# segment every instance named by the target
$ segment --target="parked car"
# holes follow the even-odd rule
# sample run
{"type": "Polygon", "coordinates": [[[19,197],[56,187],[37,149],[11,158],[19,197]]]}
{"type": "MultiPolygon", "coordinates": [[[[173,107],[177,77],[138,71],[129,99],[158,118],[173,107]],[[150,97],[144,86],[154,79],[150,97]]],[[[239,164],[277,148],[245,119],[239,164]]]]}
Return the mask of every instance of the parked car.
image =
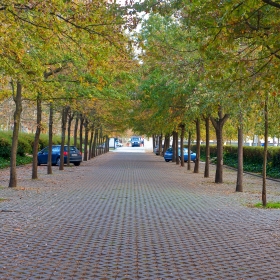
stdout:
{"type": "MultiPolygon", "coordinates": [[[[82,155],[80,151],[74,146],[70,146],[70,163],[73,163],[75,166],[79,166],[82,161],[82,155]]],[[[60,153],[61,145],[53,145],[52,148],[52,165],[60,165],[60,153]]],[[[45,164],[47,164],[48,158],[48,152],[49,147],[47,147],[38,152],[38,165],[45,164]]],[[[67,159],[68,147],[66,144],[64,147],[64,163],[67,163],[67,159]]]]}
{"type": "Polygon", "coordinates": [[[105,143],[103,143],[99,145],[95,148],[100,149],[104,149],[105,147],[105,143]]]}
{"type": "Polygon", "coordinates": [[[134,147],[140,147],[141,141],[141,137],[139,136],[135,136],[131,137],[131,146],[134,147]]]}
{"type": "MultiPolygon", "coordinates": [[[[167,149],[164,155],[164,158],[166,162],[172,161],[173,153],[173,149],[172,147],[167,149]]],[[[184,161],[187,162],[188,160],[188,149],[186,148],[184,148],[184,161]]],[[[191,152],[191,161],[195,162],[196,158],[196,153],[191,152]]],[[[180,153],[180,149],[179,147],[178,151],[180,159],[181,159],[180,153]]]]}
{"type": "Polygon", "coordinates": [[[121,142],[117,142],[116,146],[119,147],[123,147],[123,144],[121,142]]]}
{"type": "Polygon", "coordinates": [[[153,152],[157,155],[159,155],[159,147],[157,144],[153,150],[153,152]]]}

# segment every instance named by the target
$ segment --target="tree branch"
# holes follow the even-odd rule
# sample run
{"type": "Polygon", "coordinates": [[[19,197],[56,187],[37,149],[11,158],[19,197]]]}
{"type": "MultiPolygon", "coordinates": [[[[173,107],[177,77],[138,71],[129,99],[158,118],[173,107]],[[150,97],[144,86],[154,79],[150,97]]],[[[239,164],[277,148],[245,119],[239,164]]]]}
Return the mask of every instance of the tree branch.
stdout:
{"type": "Polygon", "coordinates": [[[271,0],[262,0],[263,2],[269,5],[277,8],[280,9],[280,4],[275,2],[271,0]]]}
{"type": "Polygon", "coordinates": [[[63,67],[59,67],[53,70],[48,71],[47,73],[47,70],[44,74],[44,78],[46,78],[46,79],[50,76],[55,74],[58,73],[63,70],[63,67]]]}
{"type": "Polygon", "coordinates": [[[280,55],[276,54],[280,51],[280,49],[275,50],[277,51],[271,51],[273,50],[269,47],[271,46],[267,46],[268,50],[272,53],[270,54],[274,56],[279,59],[280,59],[280,55]]]}

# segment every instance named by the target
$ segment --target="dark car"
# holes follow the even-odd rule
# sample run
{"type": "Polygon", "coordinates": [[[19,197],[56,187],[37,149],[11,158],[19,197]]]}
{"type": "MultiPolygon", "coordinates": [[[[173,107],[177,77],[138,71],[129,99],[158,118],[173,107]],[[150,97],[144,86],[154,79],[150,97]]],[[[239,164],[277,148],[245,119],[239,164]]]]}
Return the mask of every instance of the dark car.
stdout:
{"type": "Polygon", "coordinates": [[[157,144],[153,150],[153,152],[157,155],[159,155],[159,147],[157,144]]]}
{"type": "Polygon", "coordinates": [[[136,136],[132,136],[134,137],[131,137],[131,146],[134,147],[140,147],[141,141],[141,137],[136,136]]]}
{"type": "MultiPolygon", "coordinates": [[[[76,166],[79,166],[82,161],[82,155],[80,151],[74,146],[70,146],[70,163],[72,163],[76,166]]],[[[53,145],[52,148],[52,165],[60,165],[60,153],[61,145],[53,145]]],[[[45,164],[47,164],[48,158],[48,147],[45,148],[38,152],[38,165],[45,164]]],[[[68,146],[66,144],[64,147],[64,163],[67,163],[68,146]]]]}
{"type": "MultiPolygon", "coordinates": [[[[165,161],[167,162],[172,161],[173,153],[173,148],[168,148],[165,153],[164,156],[165,161]]],[[[188,149],[186,148],[184,148],[184,161],[187,162],[188,160],[188,149]]],[[[196,153],[191,152],[191,161],[195,162],[196,158],[196,153]]],[[[181,159],[180,152],[180,148],[178,150],[179,156],[181,159]]]]}

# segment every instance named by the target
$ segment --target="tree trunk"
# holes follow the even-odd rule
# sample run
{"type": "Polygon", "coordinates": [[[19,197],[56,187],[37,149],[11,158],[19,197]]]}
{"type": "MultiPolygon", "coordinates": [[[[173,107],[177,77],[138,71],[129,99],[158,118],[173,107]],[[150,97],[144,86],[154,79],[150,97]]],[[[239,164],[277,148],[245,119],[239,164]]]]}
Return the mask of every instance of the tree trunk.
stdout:
{"type": "Polygon", "coordinates": [[[98,128],[97,139],[97,146],[96,155],[99,156],[102,152],[101,145],[100,147],[101,143],[101,139],[100,135],[101,133],[100,128],[98,128]]]}
{"type": "Polygon", "coordinates": [[[176,134],[175,149],[173,152],[173,153],[175,152],[176,165],[179,165],[180,164],[179,153],[178,154],[179,146],[179,134],[176,130],[175,134],[176,134]]]}
{"type": "Polygon", "coordinates": [[[99,141],[100,145],[102,145],[101,149],[98,150],[100,150],[100,154],[103,154],[104,152],[103,138],[102,125],[100,128],[99,137],[99,141]]]}
{"type": "Polygon", "coordinates": [[[156,141],[154,133],[152,136],[153,149],[154,149],[156,145],[156,141]]]}
{"type": "Polygon", "coordinates": [[[74,130],[74,146],[78,148],[77,139],[78,130],[79,118],[80,117],[76,116],[74,130]]]}
{"type": "Polygon", "coordinates": [[[70,166],[70,149],[71,133],[71,127],[72,121],[74,117],[74,114],[71,114],[70,108],[69,110],[68,119],[67,136],[67,166],[70,166]]]}
{"type": "Polygon", "coordinates": [[[84,148],[84,155],[83,160],[86,161],[87,161],[88,157],[88,144],[89,128],[89,123],[87,119],[86,119],[84,124],[85,128],[85,133],[84,148]]]}
{"type": "Polygon", "coordinates": [[[217,148],[217,162],[216,169],[215,182],[218,183],[223,183],[223,146],[222,129],[220,128],[216,130],[217,148]]]}
{"type": "Polygon", "coordinates": [[[200,155],[200,143],[201,139],[200,126],[200,119],[197,119],[196,122],[196,157],[194,169],[194,173],[199,173],[199,169],[200,155]]]}
{"type": "Polygon", "coordinates": [[[187,170],[191,170],[191,132],[189,129],[188,142],[188,159],[187,170]]]}
{"type": "Polygon", "coordinates": [[[98,138],[98,129],[95,129],[94,137],[93,148],[93,157],[96,157],[97,156],[97,152],[98,138]]]}
{"type": "Polygon", "coordinates": [[[49,118],[49,142],[48,157],[47,170],[47,174],[52,174],[52,153],[53,135],[53,104],[51,101],[50,105],[49,118]]]}
{"type": "Polygon", "coordinates": [[[223,134],[223,127],[226,121],[229,117],[228,113],[223,116],[221,107],[219,107],[218,114],[218,119],[216,119],[212,117],[210,117],[212,123],[215,129],[217,141],[217,161],[216,168],[215,183],[223,183],[223,137],[222,132],[223,134]]]}
{"type": "Polygon", "coordinates": [[[66,132],[67,114],[68,108],[63,108],[62,113],[62,118],[61,135],[61,141],[60,158],[60,163],[59,170],[64,170],[64,154],[65,136],[66,132]]]}
{"type": "Polygon", "coordinates": [[[181,131],[180,140],[181,144],[180,146],[181,162],[181,166],[183,167],[185,166],[184,159],[184,145],[183,145],[185,133],[185,125],[183,124],[181,124],[181,131]]]}
{"type": "Polygon", "coordinates": [[[210,119],[208,115],[205,119],[206,138],[206,159],[205,164],[204,177],[207,178],[209,177],[209,172],[210,156],[210,144],[209,146],[210,140],[210,119]]]}
{"type": "Polygon", "coordinates": [[[172,147],[173,153],[172,158],[172,162],[176,162],[176,155],[174,151],[175,151],[175,147],[176,137],[176,133],[174,130],[172,133],[172,140],[173,138],[172,143],[172,147]]]}
{"type": "Polygon", "coordinates": [[[163,156],[166,151],[170,146],[170,136],[171,135],[167,134],[165,136],[165,141],[164,145],[163,154],[163,156]]]}
{"type": "Polygon", "coordinates": [[[104,155],[107,151],[107,147],[106,136],[103,136],[102,140],[103,146],[104,147],[103,149],[103,153],[104,155]]]}
{"type": "Polygon", "coordinates": [[[38,93],[37,100],[37,122],[35,135],[34,140],[33,149],[33,153],[32,172],[32,179],[38,179],[38,155],[37,157],[38,152],[39,142],[41,130],[42,111],[42,104],[41,95],[42,94],[38,93]]]}
{"type": "Polygon", "coordinates": [[[238,129],[238,162],[237,175],[236,192],[243,192],[243,129],[242,120],[242,116],[240,116],[240,123],[238,129]]]}
{"type": "MultiPolygon", "coordinates": [[[[11,151],[10,172],[10,176],[9,187],[17,187],[17,181],[16,166],[16,162],[18,143],[18,139],[20,123],[22,108],[22,86],[20,82],[18,81],[16,85],[16,96],[14,96],[14,100],[16,107],[14,114],[14,124],[13,131],[12,144],[11,151]]],[[[14,94],[14,86],[12,81],[13,92],[14,94]]]]}
{"type": "Polygon", "coordinates": [[[162,156],[163,156],[163,152],[161,151],[163,151],[162,146],[162,134],[160,134],[159,137],[159,145],[158,143],[159,147],[159,155],[162,156]]]}
{"type": "Polygon", "coordinates": [[[91,127],[90,131],[90,135],[89,148],[89,152],[88,159],[89,161],[92,157],[92,149],[93,141],[94,131],[94,127],[91,127]]]}
{"type": "Polygon", "coordinates": [[[267,201],[266,184],[266,176],[267,162],[267,158],[268,140],[268,93],[266,93],[265,103],[264,108],[265,128],[264,136],[265,140],[264,144],[263,163],[263,177],[262,196],[262,203],[264,207],[267,205],[267,201]]]}
{"type": "Polygon", "coordinates": [[[106,153],[109,152],[109,138],[106,134],[105,141],[106,144],[105,145],[106,153]]]}
{"type": "Polygon", "coordinates": [[[83,152],[83,131],[84,119],[82,115],[80,115],[80,122],[79,137],[80,142],[79,145],[79,149],[82,154],[83,152]]]}

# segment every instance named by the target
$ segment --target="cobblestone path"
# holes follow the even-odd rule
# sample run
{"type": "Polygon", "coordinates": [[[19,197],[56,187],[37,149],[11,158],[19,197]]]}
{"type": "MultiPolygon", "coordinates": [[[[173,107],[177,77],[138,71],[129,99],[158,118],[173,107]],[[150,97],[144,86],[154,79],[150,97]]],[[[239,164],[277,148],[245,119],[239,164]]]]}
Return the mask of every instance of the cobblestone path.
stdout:
{"type": "Polygon", "coordinates": [[[84,163],[78,167],[66,167],[63,172],[54,167],[54,175],[45,175],[47,166],[39,167],[39,180],[31,180],[31,170],[18,171],[19,180],[17,189],[8,189],[8,175],[0,172],[0,197],[8,199],[0,203],[0,279],[149,279],[280,279],[280,211],[256,209],[244,206],[233,192],[215,191],[215,185],[201,179],[203,175],[193,173],[172,163],[168,163],[151,153],[115,153],[111,152],[84,163]]]}

